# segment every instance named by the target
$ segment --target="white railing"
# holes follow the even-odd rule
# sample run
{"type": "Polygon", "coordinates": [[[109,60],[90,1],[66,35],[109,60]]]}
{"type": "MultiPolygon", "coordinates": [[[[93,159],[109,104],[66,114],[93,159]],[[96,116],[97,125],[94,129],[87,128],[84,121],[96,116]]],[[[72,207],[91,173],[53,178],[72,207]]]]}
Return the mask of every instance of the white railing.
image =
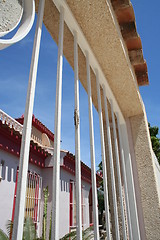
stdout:
{"type": "MultiPolygon", "coordinates": [[[[2,122],[2,124],[6,124],[7,125],[11,128],[13,128],[13,129],[21,134],[22,134],[23,129],[23,125],[21,124],[6,113],[0,109],[0,119],[2,122]]],[[[43,149],[42,140],[33,134],[31,134],[31,141],[32,139],[35,143],[39,144],[43,149]]]]}
{"type": "MultiPolygon", "coordinates": [[[[92,98],[90,82],[90,69],[91,67],[96,76],[99,76],[98,88],[103,88],[103,91],[105,109],[107,126],[107,136],[109,144],[110,160],[111,184],[112,188],[112,192],[114,215],[115,232],[116,238],[118,240],[120,239],[120,233],[118,211],[116,189],[118,189],[120,200],[121,215],[122,219],[123,239],[127,239],[127,234],[126,219],[125,215],[122,192],[122,185],[120,163],[120,158],[122,167],[124,169],[123,174],[123,179],[127,180],[126,175],[125,164],[119,152],[123,151],[127,152],[127,148],[122,149],[122,142],[120,124],[125,125],[125,121],[116,100],[100,67],[85,37],[73,15],[65,1],[57,0],[53,0],[60,13],[59,43],[59,50],[61,53],[62,49],[62,45],[60,45],[63,41],[63,34],[62,30],[63,22],[64,20],[74,37],[76,32],[76,42],[86,57],[87,69],[88,100],[89,108],[90,143],[91,166],[92,174],[92,194],[94,209],[94,238],[99,240],[98,224],[97,199],[95,179],[95,168],[94,143],[92,107],[92,98]],[[112,115],[112,127],[114,134],[113,138],[114,143],[112,143],[110,131],[110,125],[108,116],[107,101],[110,107],[112,115]],[[113,155],[112,151],[115,151],[116,159],[116,164],[118,179],[118,186],[116,186],[115,177],[113,155]],[[121,146],[118,142],[116,132],[119,127],[118,133],[121,140],[121,146]],[[115,117],[117,120],[117,127],[115,123],[115,117]]],[[[52,202],[53,206],[52,209],[53,213],[52,232],[52,239],[56,240],[58,237],[59,222],[58,221],[59,217],[57,213],[53,214],[58,205],[56,201],[59,186],[55,185],[58,180],[59,182],[59,165],[57,165],[59,161],[57,157],[58,152],[54,158],[56,163],[55,170],[53,173],[54,177],[53,187],[53,196],[56,196],[52,202]]],[[[103,179],[105,188],[105,207],[107,227],[106,225],[108,239],[111,239],[110,226],[110,221],[107,217],[109,210],[108,195],[107,170],[105,170],[106,165],[104,155],[105,157],[105,150],[102,146],[102,157],[104,178],[103,179]]],[[[81,220],[78,216],[81,216],[81,211],[79,199],[81,195],[81,191],[77,189],[77,196],[76,194],[77,203],[77,239],[82,239],[81,235],[79,231],[82,225],[81,220]]],[[[62,58],[60,63],[58,54],[57,86],[60,87],[59,91],[61,99],[62,83],[62,79],[59,79],[58,77],[62,75],[62,58]]],[[[134,236],[137,240],[140,239],[139,232],[139,226],[137,216],[135,213],[136,218],[132,219],[132,223],[135,227],[134,232],[134,236]]],[[[126,205],[128,206],[127,211],[127,225],[131,226],[130,210],[129,205],[130,205],[128,197],[125,196],[126,205]]],[[[61,126],[61,120],[56,117],[55,124],[55,131],[57,131],[57,126],[61,126]]],[[[102,137],[101,144],[103,145],[104,134],[102,130],[103,128],[103,124],[100,117],[100,124],[102,137]]],[[[61,100],[54,115],[61,114],[61,100]]],[[[54,148],[59,144],[59,139],[55,137],[54,148]]],[[[125,195],[128,194],[127,183],[122,183],[125,187],[125,195]]],[[[128,227],[130,240],[132,238],[132,228],[128,227]]],[[[136,202],[132,201],[134,211],[137,211],[136,202]]],[[[80,172],[80,168],[76,173],[76,179],[78,180],[80,172]]],[[[130,186],[135,197],[133,182],[130,186]]],[[[76,155],[75,160],[78,166],[79,159],[76,155]]],[[[75,46],[74,51],[75,56],[78,58],[75,52],[77,49],[75,46]]],[[[75,88],[75,94],[77,95],[78,88],[75,88]]],[[[75,186],[79,186],[79,182],[77,181],[75,186]]],[[[99,113],[101,116],[101,109],[99,108],[99,113]]],[[[75,75],[76,74],[77,69],[75,66],[75,75]]],[[[128,144],[128,148],[129,150],[129,145],[127,141],[124,143],[128,144]]],[[[131,176],[133,171],[130,168],[131,176]]],[[[100,95],[99,97],[99,105],[100,107],[100,95]]],[[[77,58],[75,62],[79,62],[77,58]]],[[[101,119],[105,119],[104,115],[101,119]]],[[[126,133],[122,133],[123,137],[126,133]]],[[[77,149],[77,142],[75,146],[77,149]]],[[[59,131],[59,137],[60,135],[60,129],[59,131]]],[[[130,158],[126,160],[130,161],[130,158]]],[[[75,106],[75,111],[77,110],[75,106]]],[[[127,140],[127,135],[125,137],[127,140]]],[[[128,151],[128,156],[130,156],[128,151]]],[[[106,138],[105,143],[106,145],[106,138]]]]}
{"type": "MultiPolygon", "coordinates": [[[[104,96],[108,101],[109,103],[112,102],[112,107],[115,117],[118,113],[119,124],[121,135],[121,140],[123,149],[124,159],[125,159],[123,168],[127,167],[127,170],[122,173],[126,175],[125,180],[127,178],[129,193],[127,189],[128,199],[126,196],[126,201],[128,201],[127,208],[130,212],[129,204],[130,205],[132,214],[131,213],[131,218],[126,218],[132,223],[128,223],[132,228],[129,228],[130,233],[129,234],[132,240],[132,229],[133,229],[133,239],[140,239],[139,229],[139,225],[137,212],[137,208],[135,194],[133,178],[130,150],[129,147],[127,129],[125,120],[112,91],[104,74],[93,52],[82,31],[74,16],[66,2],[62,0],[52,0],[61,14],[62,7],[64,10],[64,20],[73,36],[76,31],[77,33],[77,43],[79,47],[82,51],[85,57],[88,53],[89,59],[89,65],[95,75],[98,73],[99,77],[99,83],[101,87],[106,91],[104,96]],[[123,126],[123,131],[121,130],[123,126]]],[[[119,187],[117,186],[114,187],[115,183],[114,182],[114,173],[112,161],[110,161],[111,165],[111,172],[113,172],[112,177],[112,190],[114,205],[114,209],[116,209],[116,188],[118,188],[120,194],[122,192],[121,187],[120,178],[119,181],[119,187]]],[[[119,232],[118,234],[119,228],[118,217],[115,217],[115,223],[117,227],[116,234],[118,240],[119,238],[119,232]]],[[[63,40],[62,38],[59,38],[59,42],[63,40]]],[[[125,231],[123,228],[123,235],[125,235],[125,231]]],[[[96,224],[94,224],[95,230],[96,232],[96,224]]],[[[124,217],[122,221],[124,226],[124,217]]],[[[103,180],[107,182],[107,179],[103,180]]],[[[123,184],[127,187],[127,184],[123,184]]],[[[91,163],[93,160],[91,158],[91,163]]],[[[96,219],[96,216],[93,217],[96,219]]],[[[94,147],[92,143],[92,147],[94,147]]],[[[121,198],[121,204],[122,200],[121,198]]],[[[104,120],[104,115],[103,118],[104,120]]],[[[91,125],[91,120],[90,123],[91,125]]],[[[121,153],[121,148],[120,151],[121,153]]],[[[121,207],[122,208],[122,203],[121,207]]],[[[107,213],[107,208],[106,211],[107,213]]]]}
{"type": "Polygon", "coordinates": [[[21,124],[6,113],[4,112],[0,109],[0,119],[2,122],[2,124],[6,124],[7,125],[11,128],[12,128],[16,131],[18,131],[21,135],[23,130],[23,125],[21,124]]]}

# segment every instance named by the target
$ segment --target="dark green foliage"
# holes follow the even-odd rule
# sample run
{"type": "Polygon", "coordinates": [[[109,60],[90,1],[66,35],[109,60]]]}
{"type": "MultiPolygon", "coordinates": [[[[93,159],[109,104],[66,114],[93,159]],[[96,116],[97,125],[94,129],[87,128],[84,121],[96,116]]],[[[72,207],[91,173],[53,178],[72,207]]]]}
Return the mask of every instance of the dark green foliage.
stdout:
{"type": "Polygon", "coordinates": [[[94,238],[94,235],[93,226],[86,229],[87,230],[82,231],[82,239],[85,240],[89,240],[94,238]]]}
{"type": "Polygon", "coordinates": [[[152,147],[155,154],[158,160],[158,161],[160,165],[160,139],[157,137],[159,129],[157,126],[151,127],[149,122],[148,126],[149,124],[150,138],[151,136],[152,147]]]}
{"type": "Polygon", "coordinates": [[[98,171],[103,171],[102,165],[102,161],[101,161],[98,166],[98,171]]]}
{"type": "Polygon", "coordinates": [[[104,207],[104,192],[100,191],[98,191],[98,207],[100,212],[103,213],[104,207]]]}
{"type": "Polygon", "coordinates": [[[9,240],[8,236],[0,229],[0,240],[9,240]]]}
{"type": "MultiPolygon", "coordinates": [[[[96,172],[101,172],[103,176],[103,174],[102,161],[101,161],[98,166],[98,171],[96,172]]],[[[103,185],[103,179],[100,183],[99,181],[100,186],[99,189],[103,191],[104,190],[103,185]]]]}
{"type": "Polygon", "coordinates": [[[49,197],[48,186],[47,187],[43,189],[44,199],[44,203],[43,218],[43,224],[42,235],[42,239],[46,239],[46,235],[47,221],[47,212],[48,198],[49,197]]]}
{"type": "Polygon", "coordinates": [[[98,209],[100,213],[99,218],[99,224],[102,225],[103,211],[105,210],[104,201],[104,192],[100,190],[98,190],[97,194],[98,192],[98,209]]]}
{"type": "MultiPolygon", "coordinates": [[[[89,240],[94,238],[94,236],[93,227],[90,227],[86,229],[87,230],[82,231],[82,239],[85,240],[89,240]]],[[[78,239],[76,237],[76,231],[73,231],[67,234],[62,238],[59,240],[74,240],[78,239]]]]}
{"type": "Polygon", "coordinates": [[[73,231],[67,234],[62,238],[59,240],[71,240],[69,239],[73,240],[76,239],[76,231],[73,231]]]}
{"type": "MultiPolygon", "coordinates": [[[[104,189],[103,184],[103,179],[100,183],[100,186],[98,190],[98,208],[100,212],[100,217],[99,221],[101,225],[103,223],[101,223],[102,221],[103,211],[105,210],[104,201],[104,191],[103,193],[104,189]]],[[[98,166],[98,172],[100,172],[100,170],[103,174],[102,162],[103,161],[101,161],[98,166]]]]}

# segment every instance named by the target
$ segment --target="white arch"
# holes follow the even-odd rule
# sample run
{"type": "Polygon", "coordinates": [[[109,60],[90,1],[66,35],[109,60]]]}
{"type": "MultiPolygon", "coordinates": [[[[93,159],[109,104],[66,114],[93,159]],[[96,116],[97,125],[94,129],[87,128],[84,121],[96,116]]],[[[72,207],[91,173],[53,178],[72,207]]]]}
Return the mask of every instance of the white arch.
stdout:
{"type": "Polygon", "coordinates": [[[20,26],[15,35],[10,39],[0,39],[0,50],[4,49],[21,40],[28,34],[33,24],[35,16],[35,5],[34,0],[24,0],[24,6],[23,15],[21,21],[20,26]]]}
{"type": "MultiPolygon", "coordinates": [[[[21,11],[20,15],[19,16],[15,25],[10,28],[9,30],[0,32],[0,37],[2,37],[11,32],[17,27],[21,20],[23,15],[24,5],[24,0],[22,0],[21,11]]],[[[4,4],[5,6],[5,3],[4,4]]]]}

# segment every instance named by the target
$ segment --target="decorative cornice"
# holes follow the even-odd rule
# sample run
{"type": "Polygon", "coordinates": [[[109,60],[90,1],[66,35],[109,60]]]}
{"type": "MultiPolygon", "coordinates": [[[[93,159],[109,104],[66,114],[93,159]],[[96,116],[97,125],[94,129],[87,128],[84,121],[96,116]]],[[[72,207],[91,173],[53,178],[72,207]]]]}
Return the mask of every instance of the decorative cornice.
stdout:
{"type": "Polygon", "coordinates": [[[136,24],[134,10],[130,0],[110,0],[112,4],[115,14],[117,18],[124,41],[126,44],[128,50],[128,54],[132,65],[136,75],[138,84],[140,86],[149,85],[148,74],[147,66],[146,62],[143,57],[142,44],[141,39],[138,33],[137,32],[136,24]]]}
{"type": "MultiPolygon", "coordinates": [[[[75,175],[75,157],[72,153],[68,152],[64,158],[64,163],[63,168],[68,171],[74,175],[75,175]]],[[[83,180],[88,182],[91,183],[91,169],[85,164],[81,161],[81,176],[83,180]]],[[[99,185],[103,178],[98,174],[96,174],[97,184],[98,185],[99,185]]]]}
{"type": "MultiPolygon", "coordinates": [[[[9,128],[8,125],[4,124],[3,125],[1,120],[0,123],[0,149],[1,149],[14,155],[18,157],[18,159],[20,155],[21,137],[20,133],[14,130],[13,128],[9,128]]],[[[43,168],[44,166],[45,168],[45,160],[50,154],[35,143],[32,140],[30,143],[30,149],[29,162],[43,168]]]]}
{"type": "MultiPolygon", "coordinates": [[[[54,135],[45,125],[40,122],[40,120],[38,120],[33,114],[32,121],[32,126],[33,126],[42,133],[46,133],[50,140],[54,142],[54,135]]],[[[24,117],[24,115],[20,116],[22,117],[16,119],[16,121],[17,121],[23,125],[24,117]]]]}

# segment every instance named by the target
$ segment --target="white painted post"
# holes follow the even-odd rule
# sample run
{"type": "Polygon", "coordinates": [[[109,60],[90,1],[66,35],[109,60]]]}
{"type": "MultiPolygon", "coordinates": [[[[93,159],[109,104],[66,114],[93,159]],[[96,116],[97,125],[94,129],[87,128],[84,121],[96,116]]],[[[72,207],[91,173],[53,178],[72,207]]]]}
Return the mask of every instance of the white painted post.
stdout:
{"type": "Polygon", "coordinates": [[[95,161],[95,156],[94,139],[94,135],[93,120],[92,103],[91,85],[90,76],[90,70],[89,59],[89,55],[87,51],[86,53],[86,59],[87,73],[87,77],[88,95],[89,115],[89,120],[90,138],[90,146],[91,164],[92,182],[92,187],[93,205],[94,225],[94,239],[97,240],[99,239],[99,231],[98,214],[98,208],[97,195],[96,178],[95,161]]]}
{"type": "Polygon", "coordinates": [[[28,162],[29,158],[30,140],[31,134],[32,118],[34,101],[37,72],[40,45],[42,28],[43,17],[45,0],[41,0],[39,4],[38,15],[37,23],[36,27],[32,57],[30,71],[28,87],[26,103],[24,118],[23,131],[22,135],[21,148],[20,154],[19,171],[18,182],[17,187],[16,202],[14,220],[13,229],[12,240],[18,240],[22,239],[23,234],[24,214],[26,195],[26,186],[27,180],[28,162]]]}
{"type": "Polygon", "coordinates": [[[117,172],[118,184],[119,194],[120,204],[121,212],[122,222],[123,238],[125,240],[127,239],[126,230],[125,217],[123,201],[122,188],[121,173],[120,169],[119,154],[118,142],[116,130],[115,115],[114,116],[113,105],[112,100],[110,100],[111,111],[112,119],[113,128],[114,142],[115,155],[116,163],[117,172]]]}
{"type": "Polygon", "coordinates": [[[57,69],[57,78],[56,93],[55,114],[54,136],[54,156],[53,173],[53,177],[52,206],[52,227],[51,240],[55,240],[59,239],[59,198],[60,178],[60,150],[61,130],[61,112],[62,92],[62,75],[63,55],[63,42],[64,22],[64,11],[63,7],[61,7],[60,11],[60,15],[59,36],[58,52],[57,69]]]}
{"type": "Polygon", "coordinates": [[[111,240],[110,224],[110,220],[109,203],[108,189],[107,178],[106,160],[105,146],[104,139],[103,118],[102,113],[101,101],[100,88],[99,80],[98,69],[96,72],[96,77],[97,91],[98,105],[99,119],[100,127],[101,145],[102,162],[103,174],[103,179],[104,193],[105,211],[106,228],[107,234],[107,239],[110,240],[111,240]]]}
{"type": "Polygon", "coordinates": [[[75,154],[76,174],[76,222],[77,230],[76,228],[77,234],[77,240],[82,240],[82,214],[81,193],[81,171],[80,152],[80,136],[79,109],[79,88],[78,69],[78,53],[77,36],[77,32],[74,32],[74,72],[75,92],[75,107],[74,114],[75,134],[75,154]]]}
{"type": "Polygon", "coordinates": [[[119,227],[118,215],[117,202],[116,192],[115,179],[114,170],[113,159],[112,146],[111,137],[109,121],[108,113],[108,109],[106,95],[105,88],[103,85],[104,106],[105,104],[105,116],[106,120],[107,134],[108,145],[109,159],[110,164],[111,178],[112,194],[113,200],[114,218],[115,222],[116,240],[120,240],[119,227]]]}
{"type": "Polygon", "coordinates": [[[124,184],[125,197],[127,212],[128,227],[129,229],[129,239],[132,240],[133,240],[132,231],[131,219],[130,214],[130,208],[129,203],[128,192],[128,188],[126,175],[126,171],[124,159],[124,152],[122,144],[121,133],[119,120],[119,116],[118,113],[116,113],[117,121],[118,132],[119,138],[120,153],[121,159],[122,172],[123,176],[124,184]]]}

